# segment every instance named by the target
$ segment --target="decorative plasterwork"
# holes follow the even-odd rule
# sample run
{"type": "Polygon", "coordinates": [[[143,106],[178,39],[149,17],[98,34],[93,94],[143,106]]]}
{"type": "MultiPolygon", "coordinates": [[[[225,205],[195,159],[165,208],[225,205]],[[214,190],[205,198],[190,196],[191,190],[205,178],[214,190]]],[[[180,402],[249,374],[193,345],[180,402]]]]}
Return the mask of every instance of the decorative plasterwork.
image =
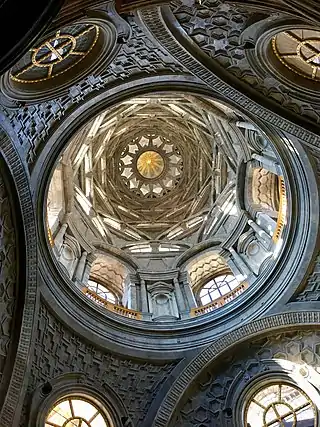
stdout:
{"type": "MultiPolygon", "coordinates": [[[[228,120],[235,121],[235,114],[218,103],[188,94],[169,92],[138,97],[127,100],[103,112],[85,126],[73,138],[63,157],[63,162],[72,165],[76,208],[90,215],[95,227],[108,243],[128,249],[132,252],[149,252],[153,249],[145,243],[149,241],[165,241],[171,244],[190,238],[190,243],[196,239],[196,233],[206,220],[211,221],[215,215],[211,209],[225,198],[224,191],[229,182],[233,182],[239,159],[249,153],[243,134],[234,126],[230,125],[228,120]],[[131,242],[146,246],[128,248],[131,242]]],[[[223,207],[222,213],[238,215],[235,205],[235,192],[232,191],[228,205],[223,207]]],[[[212,227],[208,226],[201,235],[208,239],[212,227]]],[[[165,251],[164,245],[160,250],[165,251]]]]}
{"type": "MultiPolygon", "coordinates": [[[[93,388],[103,396],[108,396],[109,387],[121,400],[135,426],[139,427],[151,403],[159,391],[164,380],[171,372],[176,365],[176,361],[151,362],[141,359],[133,360],[124,356],[119,357],[112,353],[83,339],[71,329],[73,320],[70,324],[71,328],[66,326],[57,319],[45,305],[41,305],[37,325],[37,335],[28,385],[27,396],[24,404],[27,405],[32,394],[35,389],[44,385],[47,381],[71,372],[81,373],[83,377],[82,383],[88,384],[88,389],[93,388]]],[[[21,425],[27,425],[28,414],[21,421],[21,425]]],[[[66,387],[69,391],[73,391],[66,387]]]]}
{"type": "MultiPolygon", "coordinates": [[[[207,318],[208,322],[212,322],[211,336],[219,334],[224,330],[231,328],[247,319],[267,310],[280,298],[284,301],[288,301],[293,291],[298,285],[300,279],[292,280],[297,274],[296,266],[299,266],[299,277],[305,273],[308,261],[303,261],[303,267],[300,260],[310,259],[316,237],[317,224],[310,220],[309,214],[304,208],[296,220],[299,224],[296,229],[302,228],[306,231],[302,236],[300,232],[297,236],[292,228],[290,238],[294,239],[295,244],[290,244],[281,260],[281,276],[277,276],[277,281],[274,274],[268,283],[270,287],[266,289],[260,281],[256,288],[263,289],[265,293],[246,292],[239,296],[235,310],[230,306],[226,311],[222,308],[219,314],[212,312],[207,318]],[[307,232],[310,228],[314,229],[312,233],[307,232]],[[249,302],[251,309],[246,309],[249,302]],[[288,259],[291,269],[288,268],[288,259]],[[219,322],[215,321],[219,318],[219,322]]],[[[291,178],[307,186],[311,185],[313,194],[318,194],[314,184],[313,172],[305,164],[303,168],[295,164],[294,158],[307,160],[298,140],[294,140],[294,148],[289,138],[288,140],[282,133],[286,147],[285,151],[283,141],[277,138],[277,131],[272,127],[272,134],[276,145],[289,168],[288,172],[291,178]],[[297,149],[300,155],[295,155],[297,149]],[[303,176],[307,171],[307,177],[303,176]]],[[[74,304],[70,305],[69,309],[72,314],[80,323],[82,329],[83,321],[78,315],[77,310],[79,296],[72,290],[66,291],[65,283],[55,274],[54,282],[49,285],[45,297],[50,303],[56,300],[68,301],[68,294],[72,292],[74,304]]],[[[94,317],[95,325],[104,325],[96,331],[106,343],[114,342],[113,325],[116,320],[113,315],[108,313],[104,316],[91,306],[87,309],[90,314],[85,321],[89,321],[90,316],[94,317]]],[[[75,123],[79,124],[79,117],[85,120],[86,111],[94,109],[98,102],[103,102],[105,94],[100,94],[95,98],[89,100],[87,104],[79,107],[72,116],[66,117],[63,123],[65,129],[75,129],[75,123]]],[[[41,156],[42,161],[47,162],[52,156],[53,146],[62,148],[67,140],[67,136],[63,137],[59,130],[48,141],[45,149],[41,156]]],[[[117,343],[132,343],[133,352],[140,344],[140,336],[138,331],[135,337],[135,344],[131,338],[124,334],[121,326],[117,323],[117,343]]],[[[289,193],[288,196],[300,201],[312,211],[317,210],[317,205],[309,203],[305,192],[299,186],[294,189],[298,191],[298,195],[289,193]]],[[[49,176],[45,169],[37,168],[37,174],[33,176],[34,182],[48,183],[49,176]]],[[[112,98],[115,103],[119,100],[123,101],[122,85],[107,93],[113,97],[118,94],[119,98],[112,98]]],[[[147,348],[157,349],[158,331],[154,330],[155,336],[148,341],[147,348]]],[[[185,348],[186,342],[182,341],[177,345],[170,341],[170,348],[185,348]]],[[[38,211],[42,211],[45,201],[41,196],[41,190],[38,211]]],[[[170,325],[172,339],[178,339],[174,327],[170,325]]],[[[197,334],[196,342],[203,342],[204,335],[197,334]]],[[[137,88],[141,86],[141,81],[134,82],[132,87],[137,88]]],[[[125,318],[122,322],[127,326],[134,326],[125,318]]],[[[188,335],[188,345],[191,345],[192,338],[188,335]]],[[[155,83],[160,80],[151,78],[150,81],[155,83]]],[[[270,135],[266,126],[264,130],[270,135]]],[[[127,84],[123,86],[127,91],[127,84]]],[[[50,166],[53,167],[52,160],[50,166]]],[[[183,326],[187,322],[182,322],[183,326]]],[[[316,213],[314,218],[318,217],[316,213]]]]}
{"type": "MultiPolygon", "coordinates": [[[[19,234],[15,228],[16,222],[14,215],[12,203],[12,199],[9,195],[13,188],[8,187],[7,179],[6,175],[7,169],[3,163],[3,159],[1,157],[0,194],[0,306],[1,310],[0,315],[0,391],[1,395],[0,404],[0,411],[2,406],[11,374],[11,361],[15,356],[15,345],[18,338],[21,318],[19,314],[18,303],[19,291],[23,297],[23,287],[19,286],[18,250],[18,238],[19,234]]],[[[2,135],[0,129],[0,141],[2,135]]]]}
{"type": "Polygon", "coordinates": [[[175,381],[172,387],[166,396],[154,420],[153,427],[167,427],[175,410],[186,391],[202,372],[210,366],[216,359],[224,354],[235,346],[263,335],[269,334],[273,331],[286,331],[294,328],[316,326],[320,321],[320,312],[310,312],[286,313],[260,319],[243,326],[225,335],[220,339],[217,340],[195,357],[175,381]]]}
{"type": "Polygon", "coordinates": [[[310,301],[319,301],[320,299],[320,254],[316,259],[312,273],[311,273],[306,282],[304,289],[295,297],[295,301],[307,302],[310,301]]]}

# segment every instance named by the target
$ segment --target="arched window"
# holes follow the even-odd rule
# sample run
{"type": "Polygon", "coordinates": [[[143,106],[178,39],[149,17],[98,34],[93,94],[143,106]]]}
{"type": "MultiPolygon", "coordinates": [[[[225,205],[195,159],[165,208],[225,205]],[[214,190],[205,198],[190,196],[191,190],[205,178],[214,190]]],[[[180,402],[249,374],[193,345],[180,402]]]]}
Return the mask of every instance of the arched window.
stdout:
{"type": "Polygon", "coordinates": [[[112,292],[104,286],[92,280],[88,280],[88,285],[87,287],[92,291],[105,300],[113,304],[114,304],[118,303],[117,299],[114,293],[112,292]]]}
{"type": "Polygon", "coordinates": [[[82,397],[72,396],[57,402],[46,417],[45,427],[114,427],[106,412],[102,411],[96,404],[82,397]]]}
{"type": "Polygon", "coordinates": [[[199,294],[202,306],[216,300],[222,296],[227,294],[236,288],[240,284],[233,275],[229,274],[220,275],[215,277],[206,283],[201,289],[199,294]]]}
{"type": "Polygon", "coordinates": [[[245,427],[317,427],[317,414],[315,406],[309,397],[301,390],[297,387],[290,384],[276,383],[271,385],[270,384],[257,391],[251,398],[246,408],[245,415],[245,427]]]}

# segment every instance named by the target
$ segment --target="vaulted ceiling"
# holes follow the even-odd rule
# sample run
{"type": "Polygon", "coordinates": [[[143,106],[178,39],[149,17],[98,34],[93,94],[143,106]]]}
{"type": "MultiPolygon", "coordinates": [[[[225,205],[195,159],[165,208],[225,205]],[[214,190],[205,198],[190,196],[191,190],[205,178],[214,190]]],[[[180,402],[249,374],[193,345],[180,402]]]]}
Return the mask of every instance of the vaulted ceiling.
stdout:
{"type": "Polygon", "coordinates": [[[229,122],[236,118],[233,112],[219,104],[195,96],[174,93],[172,94],[154,94],[144,97],[130,99],[102,113],[84,127],[73,140],[64,156],[64,161],[72,166],[76,200],[86,204],[95,211],[96,217],[94,222],[107,236],[110,243],[135,241],[195,239],[198,232],[219,196],[233,179],[240,150],[235,136],[229,122]]]}

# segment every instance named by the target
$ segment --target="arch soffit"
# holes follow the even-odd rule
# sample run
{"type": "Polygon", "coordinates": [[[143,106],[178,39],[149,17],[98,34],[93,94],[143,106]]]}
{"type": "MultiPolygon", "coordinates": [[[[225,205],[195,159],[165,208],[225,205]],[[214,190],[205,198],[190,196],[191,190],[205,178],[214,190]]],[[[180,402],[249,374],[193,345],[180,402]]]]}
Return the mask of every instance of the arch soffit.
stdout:
{"type": "Polygon", "coordinates": [[[38,301],[37,282],[37,255],[36,224],[28,177],[17,148],[20,144],[14,132],[7,125],[4,118],[0,116],[0,146],[1,152],[15,183],[16,190],[21,214],[24,232],[24,236],[19,237],[26,242],[23,249],[20,248],[20,257],[25,260],[25,280],[26,284],[22,317],[19,342],[18,343],[10,381],[0,415],[0,425],[4,427],[10,427],[18,422],[20,414],[20,407],[25,392],[24,379],[28,376],[29,368],[29,355],[33,350],[32,340],[34,325],[37,318],[37,305],[38,301]]]}
{"type": "Polygon", "coordinates": [[[319,329],[320,315],[320,311],[289,312],[283,313],[253,321],[230,332],[215,341],[199,353],[185,368],[175,381],[173,385],[165,397],[154,419],[153,427],[168,427],[172,417],[181,399],[189,388],[205,369],[212,365],[225,353],[238,345],[257,338],[276,332],[288,331],[289,329],[304,328],[310,328],[319,329]]]}

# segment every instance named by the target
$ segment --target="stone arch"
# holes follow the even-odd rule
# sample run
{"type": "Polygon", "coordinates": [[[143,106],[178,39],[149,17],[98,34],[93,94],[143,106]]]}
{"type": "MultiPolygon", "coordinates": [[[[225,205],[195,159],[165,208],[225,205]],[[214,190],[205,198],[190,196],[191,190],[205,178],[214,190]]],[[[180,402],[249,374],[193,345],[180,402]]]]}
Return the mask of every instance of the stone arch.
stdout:
{"type": "Polygon", "coordinates": [[[160,407],[154,420],[153,427],[167,427],[181,398],[202,372],[224,354],[239,344],[250,341],[254,338],[275,332],[287,331],[298,327],[303,328],[317,327],[320,321],[320,312],[316,311],[308,312],[290,312],[263,318],[249,323],[228,333],[211,344],[198,354],[185,368],[176,380],[164,399],[160,407]]]}
{"type": "MultiPolygon", "coordinates": [[[[28,362],[30,352],[32,348],[32,338],[33,326],[36,319],[37,309],[37,258],[36,227],[32,200],[27,175],[23,164],[16,148],[18,144],[13,133],[11,134],[10,129],[5,131],[0,128],[0,149],[5,163],[8,169],[8,173],[15,182],[15,188],[12,186],[10,193],[16,196],[16,205],[15,211],[17,216],[16,223],[19,219],[21,229],[25,230],[19,233],[19,248],[17,252],[20,269],[17,276],[17,280],[21,289],[18,290],[21,295],[20,310],[21,316],[15,320],[15,327],[19,337],[16,343],[15,354],[12,354],[11,369],[11,377],[8,381],[7,388],[0,416],[0,425],[4,427],[15,425],[20,415],[20,406],[25,392],[24,381],[28,374],[29,368],[28,362]]],[[[16,229],[17,233],[19,232],[19,225],[16,229]]]]}

